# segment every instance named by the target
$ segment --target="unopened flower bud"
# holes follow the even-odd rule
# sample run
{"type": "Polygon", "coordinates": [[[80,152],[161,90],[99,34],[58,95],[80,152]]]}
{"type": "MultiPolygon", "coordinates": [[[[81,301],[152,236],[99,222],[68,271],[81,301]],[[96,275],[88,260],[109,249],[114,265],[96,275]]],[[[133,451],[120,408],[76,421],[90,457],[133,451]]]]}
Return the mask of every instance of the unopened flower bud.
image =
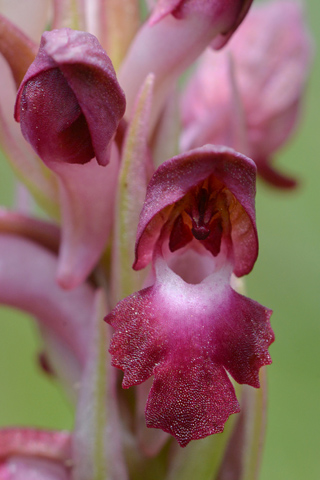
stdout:
{"type": "Polygon", "coordinates": [[[184,131],[181,138],[182,149],[194,148],[207,143],[226,145],[240,149],[239,145],[235,144],[238,129],[246,131],[246,143],[240,150],[256,162],[259,172],[270,182],[277,186],[289,188],[295,185],[295,181],[273,170],[271,166],[272,155],[287,141],[297,123],[304,88],[309,71],[311,48],[309,33],[306,29],[300,5],[293,1],[284,0],[262,5],[252,9],[248,16],[226,48],[220,52],[207,51],[202,58],[196,72],[191,79],[184,94],[182,109],[184,131]],[[237,98],[240,104],[241,116],[237,119],[237,98]]]}
{"type": "Polygon", "coordinates": [[[170,13],[177,19],[183,19],[193,15],[202,15],[211,19],[213,25],[215,25],[215,29],[218,27],[220,33],[215,39],[212,45],[215,48],[220,48],[225,44],[242,21],[246,14],[253,0],[232,0],[228,2],[224,0],[159,0],[151,17],[150,22],[155,23],[170,13]]]}
{"type": "Polygon", "coordinates": [[[59,161],[82,164],[86,163],[96,156],[98,164],[105,165],[109,162],[109,147],[125,109],[125,97],[118,83],[111,61],[95,37],[88,33],[66,29],[49,31],[43,34],[38,55],[28,70],[19,89],[15,111],[15,119],[21,123],[21,129],[24,136],[44,162],[59,161]]]}

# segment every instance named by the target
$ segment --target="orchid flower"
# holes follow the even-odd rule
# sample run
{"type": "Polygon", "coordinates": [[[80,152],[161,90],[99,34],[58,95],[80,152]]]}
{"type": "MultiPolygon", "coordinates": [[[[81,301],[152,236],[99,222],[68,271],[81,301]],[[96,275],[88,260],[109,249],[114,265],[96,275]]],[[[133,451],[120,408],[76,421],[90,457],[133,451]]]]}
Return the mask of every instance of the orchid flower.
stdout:
{"type": "Polygon", "coordinates": [[[274,338],[269,324],[270,310],[234,292],[230,285],[232,273],[241,276],[250,272],[257,256],[257,240],[254,215],[255,169],[251,161],[230,150],[204,147],[167,161],[159,168],[150,181],[138,228],[134,269],[140,269],[153,261],[155,280],[153,285],[122,300],[106,319],[116,330],[110,349],[114,365],[124,370],[123,387],[139,384],[154,374],[154,382],[148,398],[146,413],[147,426],[161,428],[175,436],[183,447],[190,441],[221,431],[228,416],[240,410],[226,370],[239,382],[259,387],[258,369],[271,362],[267,349],[274,338]],[[167,250],[173,254],[184,249],[176,260],[167,250]],[[196,278],[203,273],[205,279],[196,278]]]}
{"type": "MultiPolygon", "coordinates": [[[[256,480],[259,471],[261,448],[265,430],[265,366],[272,362],[268,349],[275,337],[270,325],[271,310],[245,296],[242,277],[250,273],[258,257],[258,238],[255,216],[256,162],[260,171],[259,158],[268,159],[281,142],[273,139],[272,151],[262,151],[270,142],[265,135],[275,131],[274,117],[245,104],[233,39],[253,0],[161,0],[148,2],[149,16],[143,21],[138,0],[54,0],[42,3],[33,23],[24,25],[18,0],[13,0],[14,8],[9,11],[0,3],[0,50],[4,71],[0,93],[0,148],[47,218],[40,217],[28,208],[18,211],[0,209],[0,303],[31,313],[35,319],[43,344],[42,365],[60,381],[75,404],[75,425],[72,433],[11,428],[0,430],[0,478],[50,480],[191,480],[222,480],[232,471],[234,480],[256,480]],[[192,86],[202,68],[191,75],[190,86],[184,91],[179,86],[180,78],[208,47],[222,51],[214,54],[225,59],[226,44],[233,55],[227,62],[232,98],[215,110],[221,135],[206,137],[212,125],[211,118],[201,116],[211,104],[202,105],[192,86]],[[260,143],[251,141],[251,109],[261,120],[260,143]],[[183,96],[183,130],[179,124],[179,107],[183,96]],[[229,124],[232,142],[223,129],[229,124]],[[119,368],[124,374],[121,387],[119,368]]],[[[274,30],[256,18],[270,48],[257,47],[264,69],[258,65],[258,91],[266,78],[273,78],[272,41],[274,30]]],[[[282,133],[298,104],[303,80],[300,74],[285,105],[282,133]]],[[[286,70],[289,53],[286,34],[277,68],[286,70]]],[[[303,45],[299,64],[308,65],[309,49],[303,45]]],[[[242,80],[249,90],[255,78],[242,80]]],[[[28,0],[37,11],[39,0],[28,0]]]]}
{"type": "Polygon", "coordinates": [[[181,149],[195,148],[205,143],[223,144],[240,149],[256,162],[259,174],[268,182],[281,188],[292,188],[297,184],[294,179],[275,170],[272,165],[273,155],[288,139],[296,127],[301,110],[301,103],[311,61],[311,39],[305,24],[301,5],[296,2],[281,0],[255,6],[224,50],[218,53],[208,50],[202,57],[186,88],[182,101],[182,115],[183,131],[181,137],[181,149]]]}

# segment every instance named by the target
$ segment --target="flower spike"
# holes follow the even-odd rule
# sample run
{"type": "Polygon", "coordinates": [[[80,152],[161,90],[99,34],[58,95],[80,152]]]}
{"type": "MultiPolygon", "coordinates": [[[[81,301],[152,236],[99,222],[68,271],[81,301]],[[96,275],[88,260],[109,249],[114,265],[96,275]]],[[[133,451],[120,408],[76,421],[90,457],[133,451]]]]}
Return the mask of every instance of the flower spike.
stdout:
{"type": "Polygon", "coordinates": [[[105,319],[116,329],[110,349],[114,365],[124,371],[123,388],[142,383],[154,374],[154,381],[147,401],[146,412],[147,426],[161,429],[175,436],[181,446],[186,446],[190,440],[202,438],[210,434],[222,432],[226,421],[230,415],[240,410],[232,384],[227,375],[227,370],[237,382],[259,387],[259,368],[272,362],[267,349],[274,339],[269,320],[270,310],[235,292],[230,285],[232,272],[239,276],[249,273],[256,259],[257,251],[257,239],[255,227],[254,198],[255,167],[252,161],[229,149],[207,146],[176,157],[164,163],[156,172],[150,182],[138,229],[135,269],[142,268],[152,260],[155,277],[155,284],[122,300],[105,319]]]}

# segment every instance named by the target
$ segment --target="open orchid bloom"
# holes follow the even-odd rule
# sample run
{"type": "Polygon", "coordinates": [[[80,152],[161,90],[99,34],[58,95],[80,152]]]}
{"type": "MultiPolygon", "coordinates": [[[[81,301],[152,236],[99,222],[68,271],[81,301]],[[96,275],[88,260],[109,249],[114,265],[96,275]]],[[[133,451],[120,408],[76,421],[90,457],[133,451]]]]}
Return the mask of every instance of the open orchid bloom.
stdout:
{"type": "Polygon", "coordinates": [[[18,212],[0,208],[0,303],[26,311],[34,317],[42,339],[42,367],[64,385],[75,404],[75,425],[72,433],[11,429],[0,430],[0,480],[189,480],[226,480],[230,471],[235,480],[257,480],[265,422],[265,372],[260,368],[271,363],[268,348],[275,338],[269,322],[271,310],[244,296],[241,277],[250,273],[259,254],[255,214],[256,168],[267,177],[271,156],[289,135],[296,119],[309,56],[308,36],[301,26],[301,13],[296,5],[284,0],[255,10],[237,35],[233,34],[247,14],[253,0],[50,0],[0,1],[0,148],[47,218],[37,218],[30,200],[18,212]],[[204,55],[185,90],[179,79],[208,47],[222,51],[204,55]],[[121,389],[119,368],[124,372],[122,386],[130,392],[121,389]],[[30,6],[30,15],[24,20],[26,6],[30,6]],[[212,68],[210,56],[218,59],[212,68]]]}
{"type": "Polygon", "coordinates": [[[258,368],[271,362],[267,348],[273,340],[273,333],[269,325],[270,310],[236,293],[230,285],[232,272],[239,277],[250,272],[257,257],[257,240],[254,215],[255,167],[249,159],[231,150],[207,146],[176,157],[166,162],[157,170],[149,185],[138,228],[135,268],[140,269],[153,261],[155,280],[153,285],[122,300],[106,318],[116,330],[110,349],[114,365],[124,370],[123,387],[140,384],[154,374],[154,382],[147,401],[146,418],[148,427],[160,428],[174,435],[183,447],[190,441],[221,431],[229,415],[240,410],[227,370],[237,382],[259,387],[258,368]],[[202,281],[196,278],[203,275],[202,281]],[[174,254],[179,252],[177,260],[174,254]]]}
{"type": "Polygon", "coordinates": [[[260,175],[274,185],[285,188],[293,187],[296,183],[293,179],[273,169],[271,164],[273,155],[290,137],[296,126],[301,108],[301,102],[311,60],[311,43],[309,33],[306,28],[301,5],[293,1],[282,0],[255,6],[251,11],[235,35],[222,52],[207,51],[200,60],[197,70],[190,80],[183,97],[182,108],[182,119],[184,127],[181,139],[182,149],[194,148],[205,143],[223,144],[240,149],[256,162],[260,175]],[[245,136],[239,146],[239,133],[242,129],[245,136]]]}

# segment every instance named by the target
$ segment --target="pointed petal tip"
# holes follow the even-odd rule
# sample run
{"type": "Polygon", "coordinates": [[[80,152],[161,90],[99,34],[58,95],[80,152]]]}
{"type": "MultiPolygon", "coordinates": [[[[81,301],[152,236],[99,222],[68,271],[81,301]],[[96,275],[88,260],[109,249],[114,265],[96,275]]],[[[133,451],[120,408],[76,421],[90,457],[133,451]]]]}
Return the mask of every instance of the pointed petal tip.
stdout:
{"type": "Polygon", "coordinates": [[[267,159],[262,161],[257,161],[258,173],[263,181],[271,186],[276,188],[288,190],[292,190],[299,187],[299,180],[290,175],[283,173],[277,169],[273,167],[273,165],[269,162],[271,161],[267,159]]]}
{"type": "Polygon", "coordinates": [[[59,265],[57,270],[56,277],[56,281],[61,288],[65,290],[72,290],[79,286],[86,280],[86,276],[74,270],[68,265],[59,265]]]}

